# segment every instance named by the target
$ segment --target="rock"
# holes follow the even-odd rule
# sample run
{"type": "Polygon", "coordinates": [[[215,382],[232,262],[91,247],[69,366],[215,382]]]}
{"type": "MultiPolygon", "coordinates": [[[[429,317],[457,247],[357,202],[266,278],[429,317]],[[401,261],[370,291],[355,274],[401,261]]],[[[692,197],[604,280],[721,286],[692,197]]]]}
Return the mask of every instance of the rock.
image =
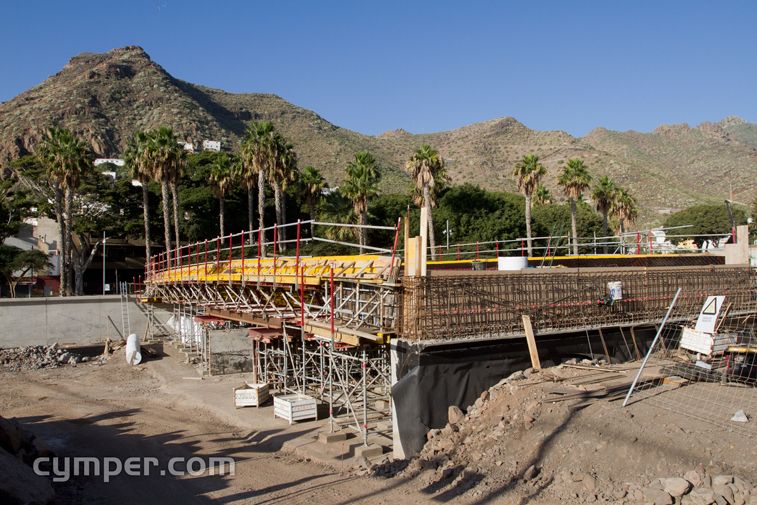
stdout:
{"type": "Polygon", "coordinates": [[[690,470],[684,474],[684,478],[691,483],[695,487],[699,487],[702,483],[702,476],[698,472],[694,470],[690,470]]]}
{"type": "Polygon", "coordinates": [[[687,495],[696,505],[709,505],[715,502],[715,495],[712,490],[704,488],[695,488],[687,495]]]}
{"type": "Polygon", "coordinates": [[[673,497],[666,492],[662,490],[656,497],[654,501],[654,505],[673,505],[674,502],[673,497]]]}
{"type": "Polygon", "coordinates": [[[730,505],[730,503],[726,498],[721,495],[715,493],[715,504],[718,505],[730,505]]]}
{"type": "Polygon", "coordinates": [[[716,484],[713,482],[712,490],[715,494],[717,499],[718,495],[724,498],[728,504],[733,504],[734,500],[734,494],[732,490],[728,485],[720,484],[716,484]]]}
{"type": "Polygon", "coordinates": [[[437,429],[431,429],[427,434],[427,440],[431,440],[438,436],[441,432],[441,430],[437,429]]]}
{"type": "Polygon", "coordinates": [[[489,390],[484,390],[486,391],[482,392],[479,398],[482,402],[486,402],[490,397],[490,393],[489,390]]]}
{"type": "Polygon", "coordinates": [[[672,497],[668,493],[663,490],[652,487],[648,487],[644,489],[643,493],[646,501],[654,504],[655,505],[673,505],[674,502],[672,497]]]}
{"type": "Polygon", "coordinates": [[[49,480],[34,473],[33,469],[25,464],[4,450],[0,448],[0,495],[3,499],[3,503],[17,503],[26,504],[37,503],[42,504],[50,502],[54,496],[54,492],[49,480]]]}
{"type": "Polygon", "coordinates": [[[681,478],[670,478],[660,479],[664,491],[673,497],[677,498],[682,496],[688,492],[691,488],[691,484],[688,480],[681,478]]]}
{"type": "Polygon", "coordinates": [[[57,357],[59,363],[68,363],[68,361],[71,357],[71,356],[68,352],[64,352],[57,357]]]}
{"type": "Polygon", "coordinates": [[[577,363],[577,359],[575,358],[570,358],[564,362],[564,364],[571,365],[576,365],[577,363]]]}
{"type": "Polygon", "coordinates": [[[592,476],[588,474],[583,474],[581,482],[584,488],[589,492],[593,492],[596,488],[596,479],[592,476]]]}
{"type": "Polygon", "coordinates": [[[529,481],[536,477],[538,475],[539,471],[534,465],[530,465],[525,471],[523,475],[524,482],[525,481],[529,481]]]}
{"type": "Polygon", "coordinates": [[[733,483],[737,490],[745,496],[749,494],[752,488],[752,485],[740,477],[734,476],[733,483]]]}
{"type": "Polygon", "coordinates": [[[448,420],[450,425],[455,425],[461,422],[465,417],[463,413],[459,407],[453,405],[448,407],[448,420]]]}
{"type": "Polygon", "coordinates": [[[525,378],[524,372],[519,370],[513,373],[507,378],[508,382],[521,380],[525,378]]]}
{"type": "Polygon", "coordinates": [[[620,500],[626,497],[628,493],[627,490],[621,488],[619,489],[615,489],[612,493],[612,498],[615,500],[620,500]]]}
{"type": "Polygon", "coordinates": [[[734,482],[734,478],[733,475],[719,475],[712,477],[712,485],[713,487],[717,485],[719,486],[723,486],[734,482]]]}

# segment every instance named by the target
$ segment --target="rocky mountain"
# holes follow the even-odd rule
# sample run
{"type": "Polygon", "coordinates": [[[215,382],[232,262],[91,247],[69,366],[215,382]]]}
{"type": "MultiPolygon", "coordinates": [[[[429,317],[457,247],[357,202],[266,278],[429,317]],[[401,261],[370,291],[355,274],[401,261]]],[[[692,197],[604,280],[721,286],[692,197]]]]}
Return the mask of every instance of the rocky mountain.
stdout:
{"type": "Polygon", "coordinates": [[[0,105],[0,163],[32,151],[47,127],[55,123],[73,129],[88,140],[97,156],[118,156],[134,131],[164,125],[172,126],[181,138],[198,145],[205,139],[220,140],[225,148],[236,149],[247,125],[254,120],[269,119],[293,142],[303,164],[311,164],[321,169],[332,184],[338,184],[348,160],[359,149],[371,149],[383,165],[384,191],[406,191],[409,181],[402,169],[405,159],[423,142],[436,146],[448,162],[449,175],[454,183],[470,182],[492,189],[515,190],[510,173],[515,162],[525,154],[538,153],[548,169],[547,184],[557,196],[556,179],[560,167],[568,158],[582,157],[596,176],[607,174],[630,189],[640,200],[644,222],[658,222],[667,212],[701,201],[720,201],[729,197],[747,204],[757,193],[757,125],[733,118],[692,127],[685,125],[662,126],[650,133],[617,132],[599,128],[581,139],[560,131],[535,131],[511,118],[496,119],[444,132],[415,135],[400,129],[371,137],[333,125],[313,112],[300,108],[272,94],[235,94],[185,82],[171,76],[139,47],[129,46],[100,54],[86,53],[74,57],[62,70],[37,86],[0,105]]]}

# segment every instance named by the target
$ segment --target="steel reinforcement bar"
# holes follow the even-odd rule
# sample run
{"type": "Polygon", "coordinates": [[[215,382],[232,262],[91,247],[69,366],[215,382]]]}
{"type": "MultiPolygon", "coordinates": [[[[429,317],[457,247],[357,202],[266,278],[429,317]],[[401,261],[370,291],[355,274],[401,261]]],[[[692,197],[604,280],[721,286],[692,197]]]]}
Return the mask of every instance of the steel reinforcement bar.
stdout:
{"type": "Polygon", "coordinates": [[[409,340],[443,340],[516,337],[523,335],[522,315],[530,315],[536,332],[544,334],[614,326],[659,323],[678,287],[682,287],[681,302],[671,316],[671,320],[678,321],[696,316],[707,295],[727,295],[732,312],[757,313],[757,276],[754,271],[744,267],[710,266],[711,267],[556,270],[512,273],[494,272],[436,275],[423,278],[404,277],[398,334],[409,340]],[[620,298],[610,296],[608,283],[620,283],[622,294],[620,298]]]}

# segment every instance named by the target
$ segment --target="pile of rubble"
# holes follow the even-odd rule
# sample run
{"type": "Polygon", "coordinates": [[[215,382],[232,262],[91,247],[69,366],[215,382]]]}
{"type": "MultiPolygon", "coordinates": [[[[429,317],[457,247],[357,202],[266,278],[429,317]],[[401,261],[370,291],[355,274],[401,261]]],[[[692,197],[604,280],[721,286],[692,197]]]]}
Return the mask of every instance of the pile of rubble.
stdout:
{"type": "Polygon", "coordinates": [[[59,366],[68,364],[75,365],[79,363],[88,361],[89,358],[58,347],[58,343],[47,346],[30,346],[4,349],[0,349],[0,363],[5,369],[10,371],[31,370],[45,368],[55,368],[59,366]]]}
{"type": "Polygon", "coordinates": [[[713,504],[752,505],[757,504],[757,489],[748,480],[732,475],[710,475],[701,464],[696,469],[688,471],[681,477],[672,477],[655,479],[645,489],[633,484],[627,484],[616,492],[616,496],[627,497],[634,502],[641,503],[651,503],[655,505],[671,505],[678,503],[685,505],[709,505],[713,504]]]}

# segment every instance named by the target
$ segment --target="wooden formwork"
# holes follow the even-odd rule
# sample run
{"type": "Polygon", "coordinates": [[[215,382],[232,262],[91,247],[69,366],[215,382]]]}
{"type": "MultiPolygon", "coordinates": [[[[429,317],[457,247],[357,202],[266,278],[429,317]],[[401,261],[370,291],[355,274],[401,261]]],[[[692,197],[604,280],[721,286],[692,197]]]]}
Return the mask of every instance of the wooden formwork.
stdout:
{"type": "Polygon", "coordinates": [[[449,273],[424,277],[406,277],[402,279],[402,308],[398,331],[400,336],[409,340],[448,340],[472,338],[499,338],[523,335],[522,315],[531,316],[535,332],[542,334],[612,326],[659,323],[678,287],[682,288],[681,300],[671,318],[680,320],[697,314],[706,296],[716,294],[727,295],[733,311],[757,312],[757,274],[746,267],[709,266],[705,267],[603,269],[565,269],[512,272],[467,272],[463,275],[449,273]],[[618,283],[622,285],[622,298],[612,299],[607,283],[618,283]]]}

